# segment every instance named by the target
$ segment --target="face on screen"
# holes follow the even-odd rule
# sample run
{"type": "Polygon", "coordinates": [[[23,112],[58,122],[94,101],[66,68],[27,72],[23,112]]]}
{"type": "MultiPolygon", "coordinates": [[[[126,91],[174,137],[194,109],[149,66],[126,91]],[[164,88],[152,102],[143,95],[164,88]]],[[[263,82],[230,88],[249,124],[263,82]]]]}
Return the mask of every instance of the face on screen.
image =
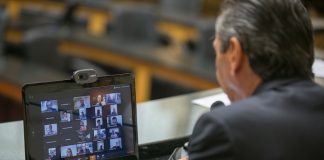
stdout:
{"type": "Polygon", "coordinates": [[[109,86],[97,88],[90,88],[70,90],[65,90],[58,92],[36,95],[34,99],[36,106],[39,120],[41,124],[33,127],[42,129],[38,132],[34,133],[42,138],[36,139],[35,137],[36,148],[42,150],[42,159],[58,159],[102,157],[103,158],[124,156],[135,152],[134,143],[134,137],[131,96],[131,89],[128,84],[123,86],[109,86]]]}

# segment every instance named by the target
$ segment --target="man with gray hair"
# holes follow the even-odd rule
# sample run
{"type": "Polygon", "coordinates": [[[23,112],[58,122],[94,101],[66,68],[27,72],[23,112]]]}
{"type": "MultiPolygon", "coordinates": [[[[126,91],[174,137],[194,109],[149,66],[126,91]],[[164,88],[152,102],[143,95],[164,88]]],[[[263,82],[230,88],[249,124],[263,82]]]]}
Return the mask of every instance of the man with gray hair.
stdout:
{"type": "Polygon", "coordinates": [[[217,77],[219,83],[232,102],[230,106],[217,108],[212,112],[204,114],[198,121],[190,138],[188,151],[190,160],[202,159],[207,160],[211,159],[264,160],[289,160],[324,159],[324,89],[313,82],[312,64],[314,60],[313,37],[311,21],[305,8],[300,0],[224,0],[221,12],[216,24],[216,37],[213,44],[217,55],[215,60],[217,77]]]}

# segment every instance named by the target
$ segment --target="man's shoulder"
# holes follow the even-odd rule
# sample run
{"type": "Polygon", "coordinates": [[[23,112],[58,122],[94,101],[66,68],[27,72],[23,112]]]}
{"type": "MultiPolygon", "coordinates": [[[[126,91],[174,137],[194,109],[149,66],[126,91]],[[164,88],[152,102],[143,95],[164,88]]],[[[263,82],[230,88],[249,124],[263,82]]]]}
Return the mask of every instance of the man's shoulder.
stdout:
{"type": "Polygon", "coordinates": [[[293,85],[266,91],[255,95],[241,101],[233,103],[226,107],[216,108],[212,113],[206,113],[210,116],[217,117],[218,120],[228,120],[232,121],[236,120],[240,122],[255,120],[259,120],[276,117],[278,113],[290,115],[291,111],[298,112],[302,112],[311,108],[315,107],[320,108],[324,103],[324,88],[313,83],[309,82],[303,82],[293,85]]]}
{"type": "Polygon", "coordinates": [[[246,111],[253,110],[260,107],[264,105],[264,100],[262,96],[253,96],[244,100],[232,103],[230,105],[223,107],[221,107],[217,108],[210,113],[210,114],[214,114],[219,116],[224,115],[230,114],[234,114],[237,112],[241,113],[246,111]]]}

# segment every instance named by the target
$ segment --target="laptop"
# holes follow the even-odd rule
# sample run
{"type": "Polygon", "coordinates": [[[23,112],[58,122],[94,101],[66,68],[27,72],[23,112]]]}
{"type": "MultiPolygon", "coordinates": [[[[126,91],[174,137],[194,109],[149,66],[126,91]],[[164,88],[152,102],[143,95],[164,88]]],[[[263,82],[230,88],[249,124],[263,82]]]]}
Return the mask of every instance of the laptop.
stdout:
{"type": "Polygon", "coordinates": [[[27,160],[43,160],[66,159],[80,160],[117,159],[138,159],[138,151],[137,130],[134,79],[132,75],[128,74],[99,77],[93,77],[97,75],[87,75],[87,71],[69,80],[32,84],[28,84],[23,87],[24,115],[25,155],[27,160]],[[91,82],[86,80],[83,82],[79,79],[87,79],[96,78],[91,82]]]}

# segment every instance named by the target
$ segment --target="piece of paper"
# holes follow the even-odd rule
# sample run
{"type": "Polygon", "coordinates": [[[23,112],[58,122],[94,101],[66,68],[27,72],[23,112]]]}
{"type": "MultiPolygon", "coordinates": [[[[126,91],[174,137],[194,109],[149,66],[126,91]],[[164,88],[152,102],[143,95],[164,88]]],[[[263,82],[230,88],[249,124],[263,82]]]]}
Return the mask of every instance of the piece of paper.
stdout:
{"type": "Polygon", "coordinates": [[[221,93],[214,95],[210,96],[197,99],[192,100],[192,103],[205,107],[210,108],[212,104],[216,101],[222,101],[225,105],[226,106],[230,105],[230,101],[228,97],[225,93],[221,93]]]}
{"type": "Polygon", "coordinates": [[[316,77],[324,78],[324,61],[320,59],[315,59],[312,69],[314,74],[315,74],[316,77]]]}

